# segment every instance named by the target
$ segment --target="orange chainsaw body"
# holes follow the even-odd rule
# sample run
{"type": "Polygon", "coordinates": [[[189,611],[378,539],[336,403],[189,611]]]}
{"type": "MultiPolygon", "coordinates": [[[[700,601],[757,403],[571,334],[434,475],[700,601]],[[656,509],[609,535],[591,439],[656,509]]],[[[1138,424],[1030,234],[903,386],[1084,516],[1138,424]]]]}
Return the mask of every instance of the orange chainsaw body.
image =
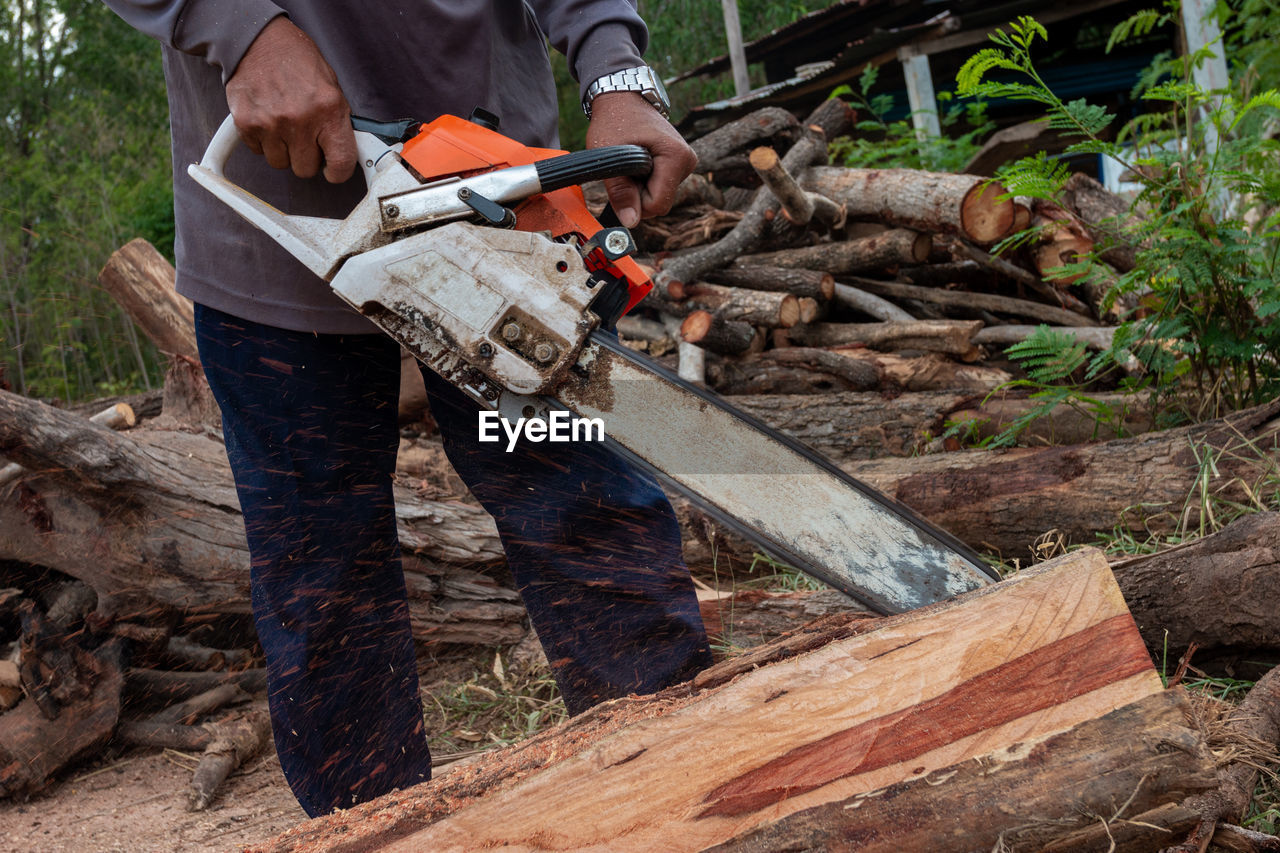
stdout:
{"type": "MultiPolygon", "coordinates": [[[[427,182],[453,177],[464,178],[502,168],[525,165],[567,153],[561,150],[530,147],[474,122],[450,115],[443,115],[422,127],[413,138],[404,143],[400,157],[427,182]]],[[[556,239],[573,238],[581,248],[603,227],[589,211],[580,187],[568,187],[533,196],[515,207],[517,231],[548,232],[556,239]]],[[[625,311],[630,311],[653,286],[639,265],[628,256],[611,262],[598,247],[585,257],[586,269],[591,272],[606,272],[626,283],[629,297],[625,311]]]]}

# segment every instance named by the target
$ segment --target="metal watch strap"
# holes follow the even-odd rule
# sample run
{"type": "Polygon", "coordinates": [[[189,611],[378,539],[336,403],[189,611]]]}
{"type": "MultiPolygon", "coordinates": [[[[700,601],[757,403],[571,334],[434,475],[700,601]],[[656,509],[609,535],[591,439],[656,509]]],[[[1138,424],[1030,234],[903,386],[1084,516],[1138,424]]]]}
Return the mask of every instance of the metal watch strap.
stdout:
{"type": "Polygon", "coordinates": [[[665,117],[669,119],[669,105],[665,90],[658,76],[647,66],[637,66],[608,74],[596,79],[588,88],[582,103],[583,110],[587,117],[591,117],[591,104],[595,97],[603,93],[621,91],[633,91],[639,93],[665,117]]]}

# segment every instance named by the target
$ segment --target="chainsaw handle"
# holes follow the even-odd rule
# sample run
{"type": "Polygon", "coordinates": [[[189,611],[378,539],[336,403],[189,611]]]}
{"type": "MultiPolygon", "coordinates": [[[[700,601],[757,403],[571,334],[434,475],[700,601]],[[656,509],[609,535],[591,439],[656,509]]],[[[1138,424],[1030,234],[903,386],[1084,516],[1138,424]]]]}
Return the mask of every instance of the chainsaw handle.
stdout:
{"type": "MultiPolygon", "coordinates": [[[[232,116],[228,115],[214,135],[199,165],[216,176],[225,178],[224,170],[227,162],[238,146],[240,138],[232,116]]],[[[355,130],[358,158],[367,185],[371,183],[376,172],[375,167],[379,158],[391,148],[372,133],[361,130],[355,130]]]]}
{"type": "Polygon", "coordinates": [[[571,186],[577,186],[590,181],[624,176],[637,177],[648,175],[652,170],[652,157],[646,149],[637,145],[614,145],[566,154],[534,162],[542,192],[548,192],[571,186]]]}

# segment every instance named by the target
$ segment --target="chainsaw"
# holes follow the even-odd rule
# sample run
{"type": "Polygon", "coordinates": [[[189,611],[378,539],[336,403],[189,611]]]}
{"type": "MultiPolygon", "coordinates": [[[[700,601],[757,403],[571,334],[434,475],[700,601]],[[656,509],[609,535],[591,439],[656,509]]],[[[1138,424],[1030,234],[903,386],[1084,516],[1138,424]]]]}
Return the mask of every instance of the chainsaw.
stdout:
{"type": "Polygon", "coordinates": [[[603,225],[588,209],[580,185],[590,181],[649,173],[650,154],[639,146],[619,145],[572,153],[526,146],[497,132],[497,118],[478,109],[468,120],[446,114],[427,124],[352,119],[367,193],[344,220],[289,215],[225,178],[224,166],[240,139],[229,116],[189,175],[240,215],[270,236],[415,357],[488,410],[505,418],[554,420],[560,412],[602,424],[609,448],[683,494],[719,523],[754,542],[766,555],[822,581],[880,613],[900,612],[945,599],[999,579],[977,554],[952,536],[842,471],[830,461],[620,343],[610,329],[653,285],[636,260],[633,236],[618,223],[603,225]]]}

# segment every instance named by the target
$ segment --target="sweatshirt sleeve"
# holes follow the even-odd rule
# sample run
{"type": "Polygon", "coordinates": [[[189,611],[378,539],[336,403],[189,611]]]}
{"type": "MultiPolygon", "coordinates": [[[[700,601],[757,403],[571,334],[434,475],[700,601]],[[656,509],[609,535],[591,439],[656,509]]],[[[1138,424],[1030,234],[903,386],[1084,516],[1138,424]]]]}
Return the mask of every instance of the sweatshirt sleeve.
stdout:
{"type": "Polygon", "coordinates": [[[528,0],[541,29],[547,36],[552,46],[566,56],[571,70],[580,84],[580,96],[585,96],[586,90],[597,78],[615,71],[644,64],[642,56],[648,42],[648,29],[638,13],[634,0],[528,0]]]}
{"type": "Polygon", "coordinates": [[[224,83],[230,78],[249,47],[268,22],[286,12],[269,0],[104,0],[105,4],[132,27],[181,52],[202,57],[209,64],[219,69],[224,83]]]}

